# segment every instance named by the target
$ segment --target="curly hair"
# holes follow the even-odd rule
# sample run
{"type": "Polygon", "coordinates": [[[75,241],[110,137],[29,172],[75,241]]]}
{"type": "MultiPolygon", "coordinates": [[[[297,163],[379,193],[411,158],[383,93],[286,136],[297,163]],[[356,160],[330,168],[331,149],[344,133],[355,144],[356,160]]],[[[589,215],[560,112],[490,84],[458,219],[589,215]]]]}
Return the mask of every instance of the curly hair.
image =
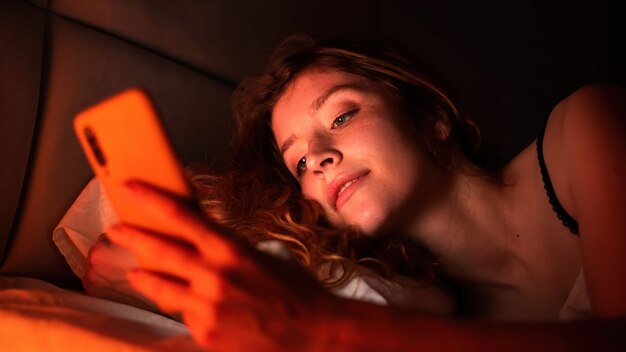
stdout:
{"type": "Polygon", "coordinates": [[[330,225],[320,205],[301,196],[299,185],[283,164],[270,124],[273,108],[288,86],[299,74],[309,69],[336,70],[357,75],[385,89],[411,117],[418,131],[426,131],[438,121],[443,120],[450,126],[450,134],[444,143],[425,133],[422,137],[426,147],[433,151],[444,150],[448,153],[433,153],[435,162],[447,169],[461,165],[460,159],[478,160],[480,135],[476,125],[469,119],[462,115],[447,94],[429,79],[417,72],[409,62],[400,56],[386,53],[373,54],[365,50],[333,45],[320,45],[308,36],[298,35],[289,38],[281,44],[271,57],[263,73],[243,80],[234,93],[232,103],[236,129],[229,168],[223,174],[197,173],[194,179],[205,208],[212,217],[253,243],[269,239],[279,240],[291,250],[297,260],[328,286],[343,285],[358,265],[372,266],[385,275],[396,273],[408,275],[426,282],[434,278],[435,261],[432,255],[415,243],[408,243],[394,236],[361,236],[356,229],[348,228],[337,229],[330,225]]]}

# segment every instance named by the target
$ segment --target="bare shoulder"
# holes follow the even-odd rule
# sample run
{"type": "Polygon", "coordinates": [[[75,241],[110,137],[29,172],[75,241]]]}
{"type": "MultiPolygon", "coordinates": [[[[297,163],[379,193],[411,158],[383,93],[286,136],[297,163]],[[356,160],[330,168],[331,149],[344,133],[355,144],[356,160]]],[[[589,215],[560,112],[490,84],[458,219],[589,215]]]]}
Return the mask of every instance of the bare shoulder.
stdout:
{"type": "Polygon", "coordinates": [[[555,107],[549,118],[544,144],[546,157],[551,160],[550,174],[554,176],[553,183],[564,206],[575,218],[579,217],[581,199],[577,196],[582,187],[587,188],[589,182],[600,180],[594,178],[602,175],[608,168],[623,166],[626,153],[626,90],[618,86],[602,85],[591,85],[580,88],[564,99],[555,107]]]}
{"type": "MultiPolygon", "coordinates": [[[[585,191],[596,192],[609,184],[594,186],[594,183],[611,182],[618,175],[625,176],[626,136],[626,91],[622,88],[616,86],[600,85],[581,87],[562,102],[562,112],[556,118],[561,119],[561,133],[560,150],[571,188],[572,202],[573,211],[578,213],[584,205],[587,195],[585,191]]],[[[626,192],[623,186],[615,185],[614,192],[626,192]]],[[[617,183],[622,184],[622,179],[617,183]]]]}
{"type": "Polygon", "coordinates": [[[606,85],[590,85],[578,89],[560,103],[561,109],[561,116],[554,117],[562,119],[564,131],[565,142],[575,142],[569,140],[570,138],[586,136],[584,140],[591,138],[603,139],[608,138],[617,133],[623,136],[626,131],[626,89],[618,86],[606,85]]]}
{"type": "Polygon", "coordinates": [[[592,305],[598,314],[613,315],[626,315],[626,262],[626,185],[624,181],[626,177],[626,90],[617,86],[595,85],[581,88],[559,103],[552,113],[546,131],[546,151],[556,166],[555,171],[554,187],[565,208],[578,221],[582,244],[584,269],[587,275],[587,285],[592,305]]]}

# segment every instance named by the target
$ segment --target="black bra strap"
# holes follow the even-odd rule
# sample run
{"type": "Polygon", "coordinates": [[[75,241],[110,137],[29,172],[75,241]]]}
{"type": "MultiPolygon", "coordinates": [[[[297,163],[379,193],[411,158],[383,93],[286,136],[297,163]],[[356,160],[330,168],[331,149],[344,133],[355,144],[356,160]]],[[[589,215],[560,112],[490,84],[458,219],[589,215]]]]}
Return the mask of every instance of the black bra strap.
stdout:
{"type": "Polygon", "coordinates": [[[569,228],[572,234],[579,234],[578,224],[576,220],[570,216],[560,203],[554,191],[545,162],[543,155],[543,140],[547,124],[546,122],[538,135],[536,143],[537,149],[537,156],[540,170],[545,190],[554,211],[565,226],[569,228]]]}

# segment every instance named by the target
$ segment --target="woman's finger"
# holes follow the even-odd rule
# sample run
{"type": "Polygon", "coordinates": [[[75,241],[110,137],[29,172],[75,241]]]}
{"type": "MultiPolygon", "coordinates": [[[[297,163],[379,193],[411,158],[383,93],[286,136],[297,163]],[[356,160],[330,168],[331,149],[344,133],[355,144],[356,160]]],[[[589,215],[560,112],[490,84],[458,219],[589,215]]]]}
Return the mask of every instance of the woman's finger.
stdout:
{"type": "Polygon", "coordinates": [[[211,329],[216,326],[216,315],[214,307],[217,302],[197,295],[190,289],[186,283],[155,273],[144,270],[135,270],[128,273],[128,278],[131,284],[136,290],[152,300],[162,311],[173,313],[180,312],[184,314],[186,312],[195,312],[203,317],[205,326],[211,329]]]}
{"type": "Polygon", "coordinates": [[[192,336],[197,344],[207,350],[214,350],[215,347],[213,335],[216,329],[207,328],[207,317],[200,313],[192,310],[188,310],[182,313],[183,321],[189,329],[192,336]]]}
{"type": "MultiPolygon", "coordinates": [[[[167,260],[175,263],[177,267],[181,266],[185,258],[189,258],[198,255],[195,247],[187,243],[163,236],[152,231],[138,228],[131,225],[117,224],[107,228],[110,240],[117,245],[128,250],[132,251],[141,264],[143,266],[149,269],[158,270],[157,265],[166,261],[164,255],[168,256],[167,260]]],[[[177,272],[167,272],[176,276],[177,272]]]]}
{"type": "Polygon", "coordinates": [[[209,222],[204,215],[189,202],[159,188],[137,181],[131,181],[125,184],[125,188],[129,196],[134,198],[135,204],[158,219],[168,219],[168,228],[153,229],[163,233],[194,244],[198,250],[209,253],[216,260],[220,260],[224,265],[235,264],[235,256],[233,242],[227,239],[213,226],[209,222]]]}
{"type": "Polygon", "coordinates": [[[218,300],[222,297],[222,282],[214,265],[210,262],[210,258],[201,258],[193,247],[184,244],[146,230],[142,230],[128,225],[117,225],[109,228],[110,238],[117,244],[133,252],[138,260],[142,268],[168,275],[189,282],[198,295],[213,301],[218,300]]]}

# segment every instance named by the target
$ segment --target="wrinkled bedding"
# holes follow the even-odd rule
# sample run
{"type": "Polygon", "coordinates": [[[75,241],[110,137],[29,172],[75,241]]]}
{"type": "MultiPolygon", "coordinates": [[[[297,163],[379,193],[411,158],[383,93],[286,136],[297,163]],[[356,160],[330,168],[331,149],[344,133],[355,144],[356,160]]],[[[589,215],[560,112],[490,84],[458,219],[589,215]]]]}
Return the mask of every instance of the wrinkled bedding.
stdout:
{"type": "Polygon", "coordinates": [[[39,280],[27,278],[0,277],[0,350],[5,351],[171,351],[199,351],[184,325],[170,318],[138,308],[69,291],[39,280]]]}

